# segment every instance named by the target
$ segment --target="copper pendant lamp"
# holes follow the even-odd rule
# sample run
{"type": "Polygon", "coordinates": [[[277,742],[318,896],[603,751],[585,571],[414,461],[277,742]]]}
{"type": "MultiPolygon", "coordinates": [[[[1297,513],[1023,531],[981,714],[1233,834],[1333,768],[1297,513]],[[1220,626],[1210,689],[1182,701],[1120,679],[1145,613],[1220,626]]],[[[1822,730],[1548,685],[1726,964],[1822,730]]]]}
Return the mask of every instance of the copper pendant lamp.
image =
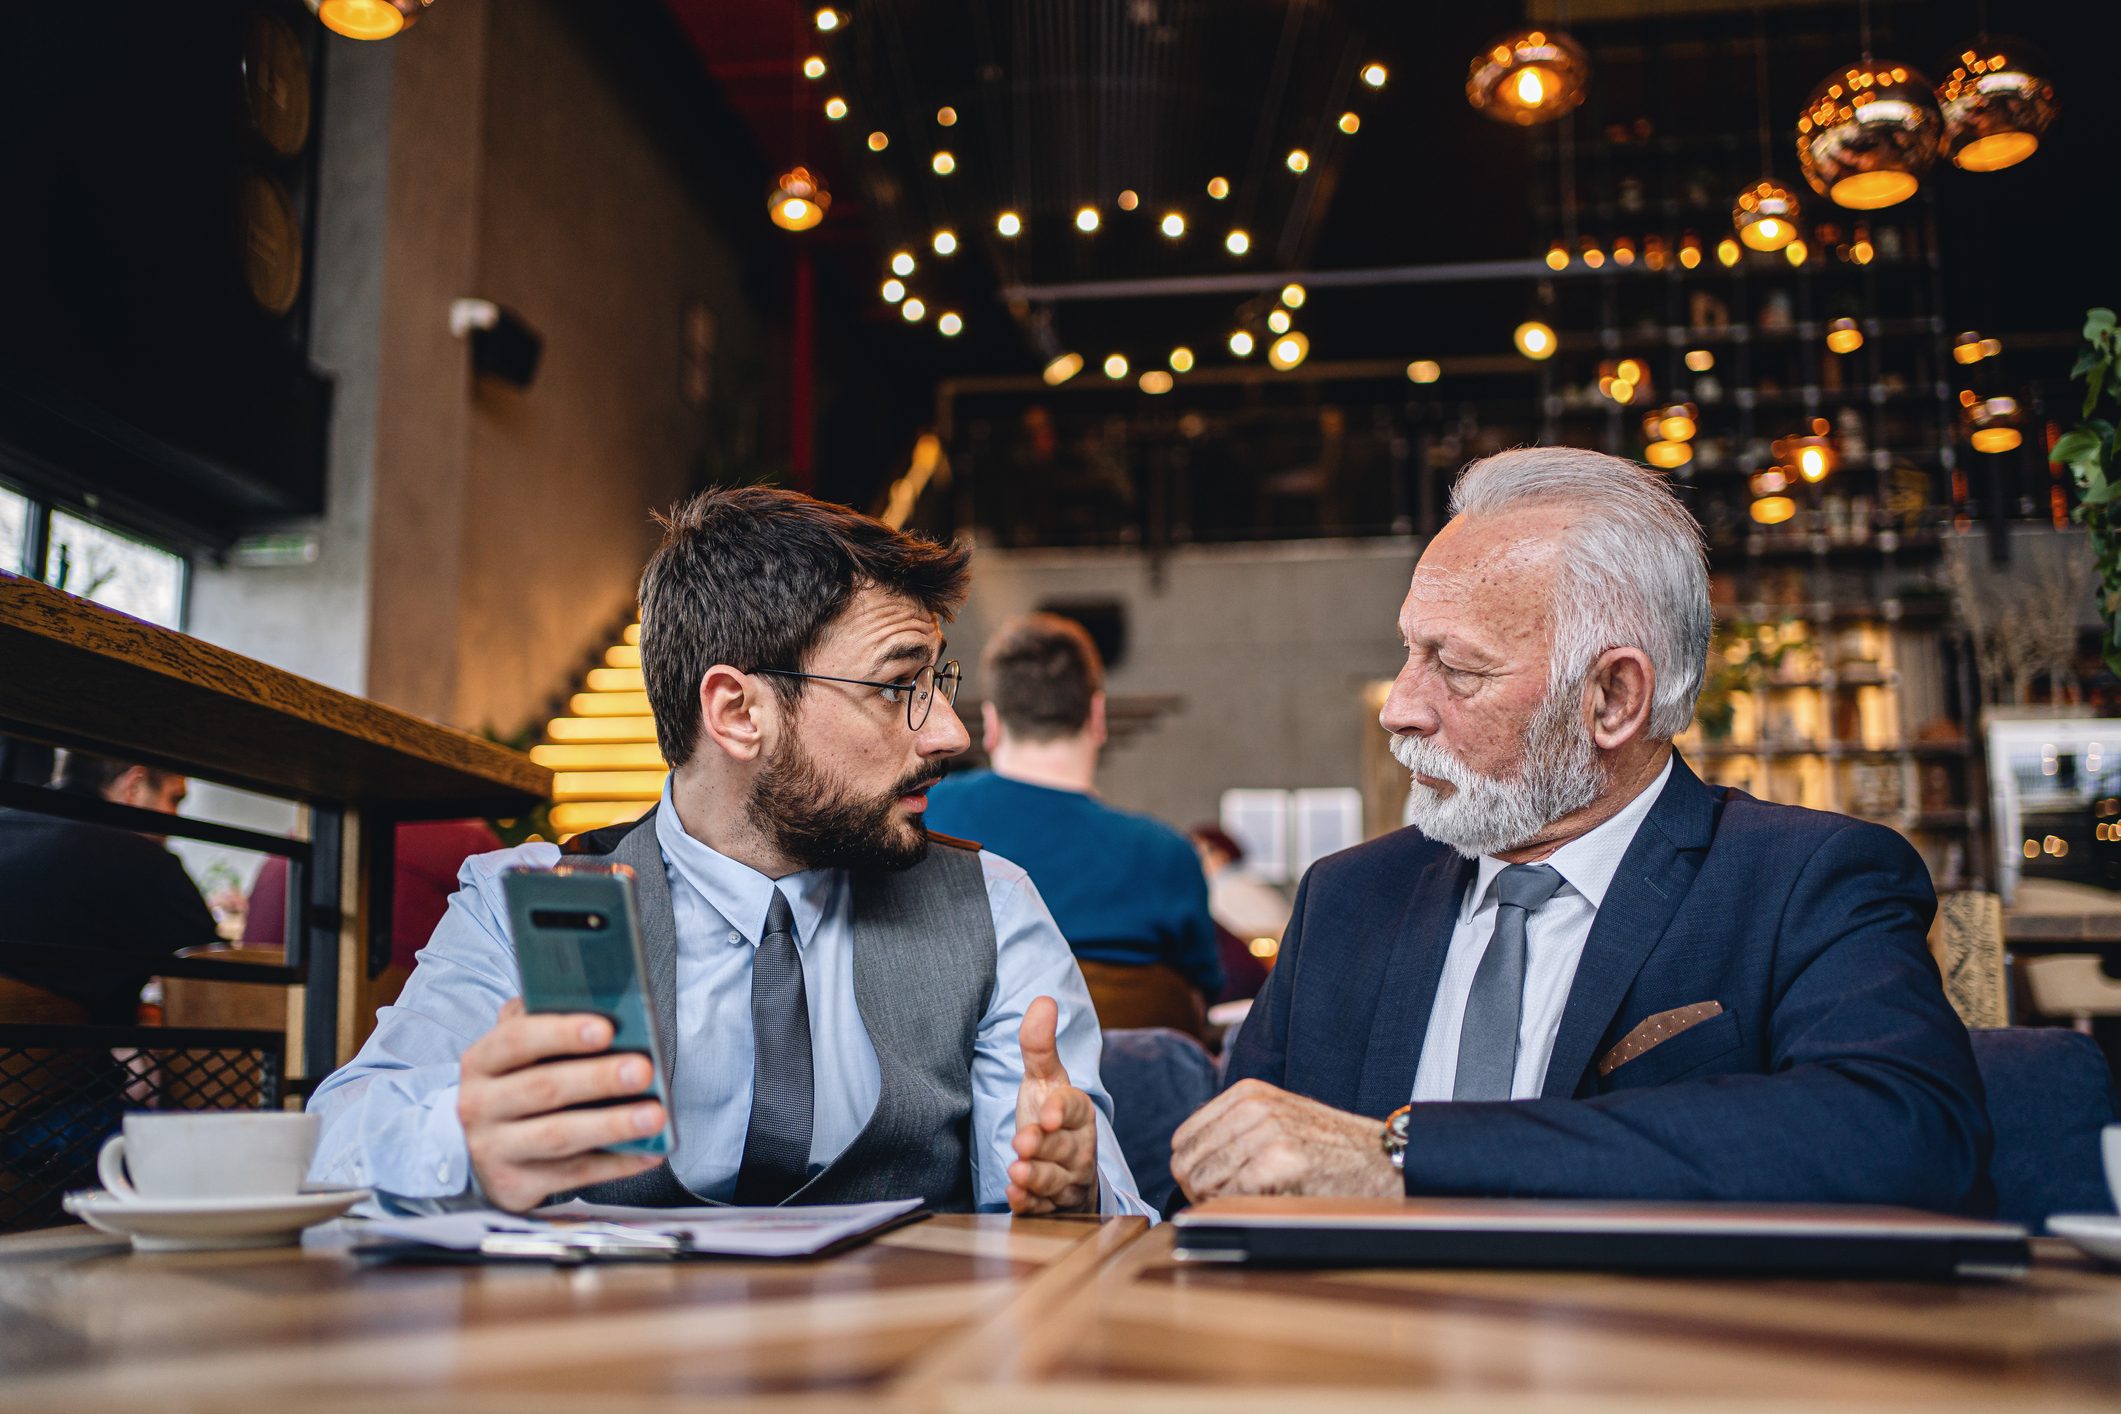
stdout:
{"type": "Polygon", "coordinates": [[[1954,65],[1935,92],[1944,122],[1944,151],[1956,167],[1972,172],[1992,172],[2012,166],[2033,155],[2057,111],[2057,96],[2044,55],[2023,41],[1982,35],[1955,55],[1954,65]]]}
{"type": "Polygon", "coordinates": [[[361,40],[380,40],[390,38],[414,23],[434,0],[306,0],[308,6],[326,28],[345,37],[361,40]]]}
{"type": "Polygon", "coordinates": [[[1546,26],[1507,32],[1477,54],[1470,63],[1466,92],[1471,107],[1495,120],[1524,127],[1558,118],[1582,105],[1591,67],[1582,47],[1565,32],[1546,26]]]}
{"type": "Polygon", "coordinates": [[[832,202],[822,180],[805,167],[797,165],[782,175],[768,197],[768,213],[774,224],[788,231],[807,231],[820,223],[832,202]]]}

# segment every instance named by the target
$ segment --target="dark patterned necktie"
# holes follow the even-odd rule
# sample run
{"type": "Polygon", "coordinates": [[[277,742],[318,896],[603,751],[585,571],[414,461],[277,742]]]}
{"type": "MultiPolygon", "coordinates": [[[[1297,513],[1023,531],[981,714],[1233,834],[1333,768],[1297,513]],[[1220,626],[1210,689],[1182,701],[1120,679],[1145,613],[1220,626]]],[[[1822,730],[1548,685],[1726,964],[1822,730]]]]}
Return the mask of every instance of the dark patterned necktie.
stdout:
{"type": "Polygon", "coordinates": [[[1526,927],[1529,914],[1544,905],[1564,881],[1558,872],[1547,865],[1515,865],[1504,868],[1494,881],[1498,902],[1494,932],[1476,970],[1464,1011],[1453,1092],[1454,1101],[1510,1100],[1517,1059],[1526,964],[1526,927]]]}
{"type": "Polygon", "coordinates": [[[801,959],[793,936],[792,912],[783,894],[775,887],[761,942],[754,956],[751,1002],[755,1051],[753,1100],[735,1195],[737,1204],[767,1206],[782,1203],[806,1182],[813,1129],[814,1099],[811,1036],[801,959]]]}

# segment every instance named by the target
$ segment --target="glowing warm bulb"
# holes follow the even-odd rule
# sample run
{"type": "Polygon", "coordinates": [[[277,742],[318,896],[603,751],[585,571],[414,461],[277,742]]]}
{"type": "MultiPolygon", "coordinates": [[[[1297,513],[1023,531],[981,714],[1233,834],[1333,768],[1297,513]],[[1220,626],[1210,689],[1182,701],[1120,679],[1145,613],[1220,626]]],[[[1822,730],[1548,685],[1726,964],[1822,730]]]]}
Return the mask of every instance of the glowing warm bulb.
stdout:
{"type": "Polygon", "coordinates": [[[848,106],[842,97],[835,95],[827,99],[824,105],[824,113],[829,120],[838,121],[847,116],[848,106]]]}
{"type": "Polygon", "coordinates": [[[912,275],[916,268],[916,260],[910,251],[900,250],[891,257],[890,268],[894,274],[903,277],[912,275]]]}
{"type": "Polygon", "coordinates": [[[1549,268],[1559,272],[1568,266],[1570,258],[1564,245],[1558,240],[1550,246],[1544,261],[1549,268]]]}
{"type": "Polygon", "coordinates": [[[1360,77],[1365,84],[1373,89],[1382,88],[1387,81],[1388,71],[1383,64],[1374,62],[1364,66],[1360,73],[1360,77]]]}
{"type": "Polygon", "coordinates": [[[1664,469],[1672,469],[1685,464],[1692,459],[1692,449],[1686,442],[1670,440],[1651,441],[1646,448],[1645,458],[1651,465],[1664,469]]]}
{"type": "Polygon", "coordinates": [[[1151,369],[1140,376],[1138,385],[1144,393],[1152,395],[1162,395],[1170,392],[1175,385],[1175,381],[1170,373],[1163,370],[1151,369]]]}
{"type": "Polygon", "coordinates": [[[1279,371],[1288,371],[1302,363],[1307,355],[1309,346],[1307,337],[1301,331],[1291,331],[1276,340],[1269,349],[1268,358],[1271,365],[1279,371]]]}
{"type": "Polygon", "coordinates": [[[954,172],[956,165],[953,153],[947,150],[938,150],[931,159],[932,170],[939,175],[949,175],[954,172]]]}
{"type": "Polygon", "coordinates": [[[886,149],[889,143],[888,135],[880,130],[870,132],[867,139],[867,147],[873,152],[880,152],[886,149]]]}
{"type": "Polygon", "coordinates": [[[803,60],[802,71],[805,77],[814,80],[822,77],[828,72],[826,62],[821,56],[812,55],[803,60]]]}
{"type": "Polygon", "coordinates": [[[1048,385],[1057,386],[1070,380],[1081,371],[1083,360],[1079,353],[1069,352],[1058,356],[1048,363],[1042,372],[1042,378],[1048,385]]]}
{"type": "Polygon", "coordinates": [[[1239,357],[1247,357],[1254,351],[1255,341],[1249,332],[1239,330],[1231,334],[1228,341],[1228,347],[1233,354],[1239,357]]]}
{"type": "Polygon", "coordinates": [[[1267,321],[1270,330],[1277,334],[1287,333],[1291,326],[1292,321],[1289,313],[1282,309],[1276,309],[1269,314],[1267,321]]]}
{"type": "Polygon", "coordinates": [[[1861,347],[1864,341],[1863,335],[1855,320],[1848,318],[1834,320],[1826,337],[1826,344],[1831,352],[1844,355],[1853,352],[1861,347]]]}
{"type": "Polygon", "coordinates": [[[1792,499],[1783,495],[1770,495],[1754,501],[1750,509],[1751,518],[1762,525],[1774,525],[1789,521],[1796,513],[1796,505],[1792,499]]]}
{"type": "Polygon", "coordinates": [[[1075,224],[1078,230],[1084,233],[1094,232],[1099,228],[1100,220],[1099,214],[1094,207],[1084,206],[1075,214],[1075,224]]]}
{"type": "Polygon", "coordinates": [[[951,230],[944,229],[936,232],[932,240],[932,247],[938,255],[947,257],[954,253],[958,245],[956,237],[951,230]]]}
{"type": "Polygon", "coordinates": [[[1547,94],[1545,79],[1540,69],[1535,66],[1527,68],[1519,74],[1514,82],[1516,101],[1527,108],[1537,108],[1543,103],[1547,94]]]}
{"type": "Polygon", "coordinates": [[[901,280],[894,278],[885,281],[881,288],[882,297],[888,303],[898,303],[906,296],[906,287],[901,280]]]}
{"type": "Polygon", "coordinates": [[[1118,380],[1124,378],[1129,370],[1128,360],[1121,354],[1115,353],[1108,356],[1103,363],[1103,370],[1109,379],[1118,380]]]}
{"type": "Polygon", "coordinates": [[[924,302],[917,298],[908,298],[901,306],[902,317],[908,322],[918,322],[925,316],[926,308],[924,302]]]}
{"type": "Polygon", "coordinates": [[[1737,242],[1730,238],[1725,238],[1718,242],[1716,250],[1718,261],[1727,267],[1735,266],[1742,254],[1737,242]]]}
{"type": "Polygon", "coordinates": [[[1406,375],[1411,382],[1418,384],[1428,384],[1436,382],[1440,377],[1441,371],[1439,363],[1432,360],[1417,360],[1407,364],[1406,375]]]}
{"type": "Polygon", "coordinates": [[[1704,349],[1689,350],[1684,356],[1685,366],[1691,371],[1699,373],[1711,371],[1715,365],[1715,357],[1711,351],[1704,349]]]}
{"type": "Polygon", "coordinates": [[[1231,186],[1225,177],[1215,176],[1210,179],[1206,187],[1207,194],[1213,199],[1220,200],[1227,198],[1231,186]]]}
{"type": "Polygon", "coordinates": [[[816,11],[814,18],[815,27],[821,32],[831,32],[839,28],[843,22],[843,18],[834,8],[826,7],[816,11]]]}
{"type": "Polygon", "coordinates": [[[1248,233],[1241,229],[1234,229],[1226,236],[1225,245],[1227,250],[1232,254],[1241,256],[1248,252],[1250,243],[1248,233]]]}
{"type": "Polygon", "coordinates": [[[1308,154],[1304,149],[1292,149],[1285,159],[1286,166],[1293,172],[1300,174],[1306,171],[1311,163],[1308,154]]]}
{"type": "Polygon", "coordinates": [[[1185,235],[1186,223],[1182,213],[1171,212],[1164,215],[1160,223],[1162,234],[1168,238],[1176,239],[1185,235]]]}
{"type": "Polygon", "coordinates": [[[1615,370],[1615,377],[1631,384],[1638,384],[1644,381],[1644,370],[1641,362],[1633,358],[1623,358],[1618,363],[1615,370]]]}
{"type": "Polygon", "coordinates": [[[1538,321],[1528,321],[1519,325],[1513,333],[1513,341],[1518,351],[1526,357],[1536,360],[1542,360],[1552,355],[1556,348],[1556,337],[1550,326],[1538,321]]]}
{"type": "Polygon", "coordinates": [[[814,206],[808,200],[791,197],[783,201],[778,209],[779,223],[789,229],[805,229],[813,223],[814,206]]]}
{"type": "Polygon", "coordinates": [[[1785,257],[1792,266],[1801,266],[1808,257],[1808,246],[1802,239],[1791,241],[1784,249],[1785,257]]]}
{"type": "Polygon", "coordinates": [[[1185,346],[1178,346],[1173,349],[1169,357],[1169,364],[1172,370],[1179,373],[1189,372],[1194,366],[1195,359],[1192,350],[1185,346]]]}
{"type": "Polygon", "coordinates": [[[954,126],[958,120],[958,114],[954,108],[946,105],[938,109],[936,116],[936,121],[940,126],[947,127],[954,126]]]}
{"type": "Polygon", "coordinates": [[[1020,234],[1022,227],[1021,217],[1015,211],[1005,211],[997,217],[996,226],[997,233],[1006,238],[1013,238],[1020,234]]]}
{"type": "Polygon", "coordinates": [[[1305,287],[1298,283],[1290,283],[1283,288],[1280,297],[1282,304],[1291,309],[1302,308],[1307,298],[1305,287]]]}
{"type": "Polygon", "coordinates": [[[1829,469],[1827,456],[1823,448],[1816,446],[1806,446],[1799,450],[1797,461],[1800,474],[1806,482],[1816,483],[1824,479],[1829,469]]]}
{"type": "Polygon", "coordinates": [[[1340,117],[1337,124],[1339,130],[1345,134],[1352,135],[1358,132],[1360,127],[1360,117],[1352,111],[1346,111],[1340,117]]]}
{"type": "Polygon", "coordinates": [[[326,28],[345,37],[358,40],[379,40],[391,38],[404,28],[404,16],[395,6],[383,0],[324,0],[317,8],[318,19],[326,28]]]}
{"type": "Polygon", "coordinates": [[[960,316],[954,312],[946,312],[938,318],[937,324],[938,332],[947,337],[955,337],[962,331],[963,322],[960,316]]]}
{"type": "Polygon", "coordinates": [[[1136,209],[1140,203],[1138,193],[1131,189],[1124,189],[1118,195],[1115,202],[1121,210],[1130,212],[1136,209]]]}

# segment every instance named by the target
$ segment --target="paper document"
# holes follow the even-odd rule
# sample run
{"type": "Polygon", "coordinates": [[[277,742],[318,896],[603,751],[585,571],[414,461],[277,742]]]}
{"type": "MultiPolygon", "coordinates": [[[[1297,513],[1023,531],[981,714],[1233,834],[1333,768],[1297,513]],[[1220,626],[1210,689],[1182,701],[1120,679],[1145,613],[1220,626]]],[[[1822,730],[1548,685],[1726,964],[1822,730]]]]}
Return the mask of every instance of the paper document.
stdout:
{"type": "Polygon", "coordinates": [[[364,1236],[498,1256],[621,1255],[645,1254],[787,1258],[813,1255],[887,1226],[921,1209],[922,1200],[916,1198],[879,1203],[771,1208],[739,1207],[641,1208],[573,1202],[541,1208],[526,1216],[485,1209],[429,1216],[375,1219],[363,1225],[364,1236]]]}

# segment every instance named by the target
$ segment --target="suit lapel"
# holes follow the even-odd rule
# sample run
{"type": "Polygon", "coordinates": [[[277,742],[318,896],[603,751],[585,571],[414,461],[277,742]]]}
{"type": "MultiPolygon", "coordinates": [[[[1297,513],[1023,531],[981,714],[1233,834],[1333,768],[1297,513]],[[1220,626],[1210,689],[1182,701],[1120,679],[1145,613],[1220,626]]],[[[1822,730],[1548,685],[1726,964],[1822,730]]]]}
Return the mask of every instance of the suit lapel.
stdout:
{"type": "Polygon", "coordinates": [[[1409,1101],[1422,1045],[1464,887],[1475,865],[1447,850],[1442,850],[1418,875],[1374,999],[1373,1021],[1364,1064],[1357,1085],[1356,1113],[1383,1116],[1409,1101]]]}
{"type": "Polygon", "coordinates": [[[1586,940],[1559,1026],[1541,1093],[1547,1097],[1574,1097],[1597,1047],[1646,959],[1659,943],[1698,872],[1713,830],[1714,800],[1710,792],[1675,753],[1672,774],[1623,857],[1586,940]]]}

